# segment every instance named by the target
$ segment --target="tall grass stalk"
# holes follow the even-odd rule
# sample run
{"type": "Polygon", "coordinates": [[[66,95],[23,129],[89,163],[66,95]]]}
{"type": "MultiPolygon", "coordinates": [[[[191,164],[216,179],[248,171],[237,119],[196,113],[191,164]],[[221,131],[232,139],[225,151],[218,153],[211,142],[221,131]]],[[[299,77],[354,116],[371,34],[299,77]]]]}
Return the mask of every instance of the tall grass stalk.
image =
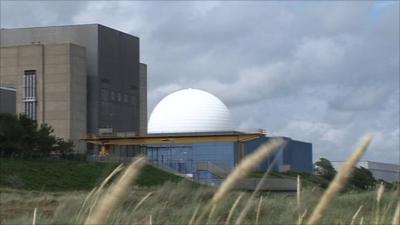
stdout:
{"type": "Polygon", "coordinates": [[[259,191],[263,185],[266,179],[271,171],[277,160],[277,158],[275,158],[272,162],[271,164],[258,183],[255,189],[247,201],[244,208],[243,208],[236,221],[235,224],[238,225],[242,224],[245,217],[250,209],[252,202],[256,195],[259,191]]]}
{"type": "Polygon", "coordinates": [[[93,207],[86,208],[87,203],[88,205],[89,200],[91,200],[91,205],[94,206],[98,203],[97,202],[104,190],[105,185],[117,174],[124,168],[123,164],[120,164],[106,177],[98,187],[93,188],[91,192],[87,195],[84,201],[81,206],[76,218],[75,223],[81,223],[81,218],[83,213],[84,215],[85,210],[89,210],[88,211],[89,216],[92,213],[93,207]]]}
{"type": "Polygon", "coordinates": [[[200,205],[198,205],[195,209],[195,211],[194,211],[188,224],[191,225],[194,223],[195,219],[200,208],[200,205]]]}
{"type": "Polygon", "coordinates": [[[234,211],[236,208],[241,199],[244,195],[244,192],[242,192],[236,199],[230,210],[228,214],[228,216],[225,222],[225,225],[229,225],[230,221],[234,211]]]}
{"type": "Polygon", "coordinates": [[[142,205],[140,204],[144,204],[142,203],[151,196],[153,192],[149,192],[148,194],[139,201],[133,210],[134,211],[135,211],[142,205]]]}
{"type": "Polygon", "coordinates": [[[358,209],[353,216],[351,221],[351,225],[354,225],[355,222],[359,213],[360,213],[363,207],[363,205],[361,205],[358,209]]]}
{"type": "Polygon", "coordinates": [[[33,213],[32,225],[36,225],[37,210],[37,209],[35,206],[33,213]]]}
{"type": "Polygon", "coordinates": [[[397,204],[397,206],[395,210],[394,216],[392,220],[392,225],[400,225],[400,199],[397,204]]]}
{"type": "Polygon", "coordinates": [[[258,204],[256,216],[256,220],[255,225],[258,225],[259,221],[259,217],[261,208],[262,200],[263,200],[263,196],[260,196],[259,202],[258,204]]]}
{"type": "Polygon", "coordinates": [[[128,166],[122,175],[118,179],[110,188],[108,192],[102,197],[94,207],[93,213],[88,216],[85,222],[86,225],[93,224],[103,224],[107,223],[107,219],[108,219],[112,211],[121,204],[123,199],[127,195],[129,186],[137,177],[141,168],[145,165],[145,157],[140,157],[128,166]]]}
{"type": "Polygon", "coordinates": [[[308,210],[306,208],[303,213],[302,213],[298,219],[297,225],[302,225],[304,219],[307,214],[308,210]]]}
{"type": "Polygon", "coordinates": [[[308,221],[308,225],[312,225],[317,224],[321,219],[324,213],[332,202],[336,196],[339,191],[343,189],[351,175],[353,170],[357,163],[364,153],[368,147],[372,140],[372,135],[368,135],[362,143],[351,156],[344,164],[336,175],[326,191],[324,193],[318,204],[311,215],[308,221]]]}
{"type": "Polygon", "coordinates": [[[263,145],[250,155],[243,159],[241,163],[236,167],[220,186],[217,191],[212,198],[210,204],[214,205],[221,201],[234,187],[239,180],[246,176],[252,171],[263,161],[270,156],[281,147],[284,143],[283,139],[279,139],[268,142],[268,143],[263,145]]]}
{"type": "Polygon", "coordinates": [[[381,204],[380,204],[382,196],[384,192],[384,186],[382,182],[379,186],[379,188],[377,190],[376,202],[377,206],[376,204],[375,217],[375,225],[378,225],[379,223],[380,217],[380,213],[381,209],[380,211],[381,204]]]}
{"type": "Polygon", "coordinates": [[[360,223],[358,224],[363,225],[364,223],[364,217],[362,216],[360,220],[360,223]]]}

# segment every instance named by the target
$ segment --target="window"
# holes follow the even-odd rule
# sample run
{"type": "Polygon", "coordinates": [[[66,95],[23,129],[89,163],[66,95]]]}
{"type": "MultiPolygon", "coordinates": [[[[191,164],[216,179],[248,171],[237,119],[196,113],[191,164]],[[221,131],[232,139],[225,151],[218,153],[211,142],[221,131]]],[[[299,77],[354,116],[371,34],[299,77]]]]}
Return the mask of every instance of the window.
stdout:
{"type": "Polygon", "coordinates": [[[111,100],[114,101],[115,99],[115,92],[113,91],[111,91],[111,100]]]}
{"type": "Polygon", "coordinates": [[[118,92],[118,102],[121,102],[122,101],[122,97],[121,93],[118,92]]]}
{"type": "Polygon", "coordinates": [[[24,85],[24,89],[22,101],[24,106],[24,113],[30,118],[34,120],[36,120],[37,107],[36,88],[36,71],[34,70],[25,70],[24,73],[24,79],[23,83],[24,85]]]}
{"type": "Polygon", "coordinates": [[[129,102],[129,98],[127,94],[124,94],[124,103],[128,103],[129,102]]]}
{"type": "Polygon", "coordinates": [[[108,101],[108,93],[106,89],[101,89],[101,97],[102,101],[108,101]]]}
{"type": "Polygon", "coordinates": [[[132,95],[131,96],[131,102],[129,102],[133,105],[137,104],[136,103],[136,97],[132,95]]]}

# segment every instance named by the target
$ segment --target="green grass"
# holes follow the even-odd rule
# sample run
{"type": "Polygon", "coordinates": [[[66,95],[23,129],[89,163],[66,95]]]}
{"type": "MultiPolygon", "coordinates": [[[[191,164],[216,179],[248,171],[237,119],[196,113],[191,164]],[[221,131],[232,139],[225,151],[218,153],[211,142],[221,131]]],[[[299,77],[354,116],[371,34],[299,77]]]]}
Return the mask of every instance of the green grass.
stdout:
{"type": "MultiPolygon", "coordinates": [[[[149,217],[152,216],[152,224],[187,224],[198,206],[203,211],[212,197],[214,192],[213,188],[203,186],[195,188],[188,182],[172,183],[168,182],[155,188],[143,187],[132,188],[120,207],[115,208],[111,217],[105,224],[149,224],[149,217]],[[149,192],[153,193],[138,209],[133,210],[140,200],[149,192]]],[[[31,224],[33,208],[38,208],[37,224],[82,224],[87,215],[87,211],[79,216],[77,215],[88,192],[37,192],[6,189],[0,189],[2,196],[0,200],[0,214],[5,216],[1,224],[31,224]]],[[[360,212],[355,224],[359,224],[361,217],[364,217],[364,224],[375,224],[376,196],[376,191],[367,191],[359,193],[342,193],[338,195],[324,216],[320,224],[350,224],[352,216],[362,204],[364,209],[360,212]]],[[[261,193],[263,197],[260,213],[260,224],[296,224],[298,216],[296,204],[296,195],[285,193],[261,193]]],[[[380,215],[379,224],[390,224],[394,214],[395,203],[400,199],[394,191],[385,191],[380,206],[380,215]]],[[[219,204],[209,224],[224,224],[230,209],[233,203],[240,193],[239,191],[233,191],[219,204]]],[[[301,206],[301,211],[308,210],[307,218],[321,197],[322,192],[308,188],[302,191],[301,206]]],[[[243,224],[254,224],[259,197],[257,197],[250,202],[251,208],[243,224]]],[[[246,192],[234,213],[230,225],[235,222],[250,196],[251,193],[246,192]]],[[[198,223],[205,224],[208,216],[198,223]]]]}
{"type": "MultiPolygon", "coordinates": [[[[90,190],[96,185],[102,182],[108,175],[118,164],[114,162],[92,162],[65,160],[22,160],[0,159],[0,187],[7,188],[11,188],[28,190],[47,191],[71,191],[90,190]]],[[[141,186],[151,186],[160,185],[168,181],[177,182],[183,179],[181,177],[168,173],[150,166],[147,166],[142,170],[136,185],[141,186]]]]}

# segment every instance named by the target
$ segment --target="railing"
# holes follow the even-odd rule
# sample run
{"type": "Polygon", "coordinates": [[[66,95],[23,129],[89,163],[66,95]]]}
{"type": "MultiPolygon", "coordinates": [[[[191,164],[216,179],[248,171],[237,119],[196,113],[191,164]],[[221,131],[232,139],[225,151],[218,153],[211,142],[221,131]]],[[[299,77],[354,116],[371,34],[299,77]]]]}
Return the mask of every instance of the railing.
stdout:
{"type": "Polygon", "coordinates": [[[230,170],[221,166],[220,166],[208,161],[204,161],[206,162],[198,162],[197,165],[197,170],[200,170],[207,171],[221,178],[225,178],[229,174],[230,170]]]}

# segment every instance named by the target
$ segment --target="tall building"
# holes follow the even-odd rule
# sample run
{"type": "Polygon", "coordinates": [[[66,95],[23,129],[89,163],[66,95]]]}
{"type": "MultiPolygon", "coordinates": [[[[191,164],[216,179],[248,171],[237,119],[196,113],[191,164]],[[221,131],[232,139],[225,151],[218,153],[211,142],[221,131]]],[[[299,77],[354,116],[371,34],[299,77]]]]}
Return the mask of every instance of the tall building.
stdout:
{"type": "Polygon", "coordinates": [[[140,63],[139,38],[99,24],[91,24],[87,25],[78,25],[7,29],[1,29],[0,34],[1,60],[0,71],[0,86],[16,89],[16,113],[24,113],[41,123],[47,123],[53,127],[57,136],[73,140],[80,150],[84,150],[84,143],[79,142],[80,137],[89,133],[98,133],[99,129],[106,128],[115,132],[133,132],[137,134],[145,134],[147,129],[147,104],[141,102],[147,102],[147,66],[140,63]]]}

